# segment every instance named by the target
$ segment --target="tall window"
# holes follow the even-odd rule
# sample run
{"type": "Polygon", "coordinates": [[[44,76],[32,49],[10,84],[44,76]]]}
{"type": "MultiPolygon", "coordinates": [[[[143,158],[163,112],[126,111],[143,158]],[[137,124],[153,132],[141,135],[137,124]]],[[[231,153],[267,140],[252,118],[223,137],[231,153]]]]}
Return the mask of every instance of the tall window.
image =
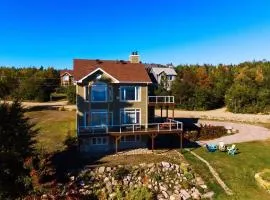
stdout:
{"type": "Polygon", "coordinates": [[[93,84],[91,88],[91,101],[94,102],[101,102],[112,101],[113,97],[113,88],[111,86],[107,86],[107,85],[108,84],[99,82],[94,84],[93,84]]]}
{"type": "Polygon", "coordinates": [[[120,91],[121,101],[140,101],[140,87],[136,86],[122,86],[121,88],[120,86],[120,91]]]}
{"type": "Polygon", "coordinates": [[[108,125],[108,113],[106,112],[91,112],[91,125],[94,126],[104,125],[108,125]]]}
{"type": "Polygon", "coordinates": [[[139,124],[140,122],[140,109],[125,109],[120,111],[121,119],[121,124],[139,124]]]}
{"type": "Polygon", "coordinates": [[[96,102],[102,102],[107,101],[107,95],[108,97],[107,89],[107,85],[104,83],[96,83],[92,85],[91,90],[91,101],[96,102]]]}

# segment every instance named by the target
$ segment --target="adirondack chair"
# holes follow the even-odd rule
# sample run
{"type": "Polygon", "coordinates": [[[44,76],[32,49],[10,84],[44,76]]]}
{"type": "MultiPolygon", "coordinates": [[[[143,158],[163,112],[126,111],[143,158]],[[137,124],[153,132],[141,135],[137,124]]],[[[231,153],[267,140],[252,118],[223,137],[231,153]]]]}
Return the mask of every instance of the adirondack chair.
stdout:
{"type": "Polygon", "coordinates": [[[226,144],[225,146],[224,142],[219,142],[218,148],[220,152],[221,150],[222,152],[226,151],[226,144]]]}
{"type": "Polygon", "coordinates": [[[213,144],[206,144],[206,147],[209,152],[215,152],[217,149],[217,145],[213,144]]]}
{"type": "Polygon", "coordinates": [[[235,155],[237,151],[236,145],[234,143],[232,146],[227,148],[227,151],[228,155],[235,155]]]}

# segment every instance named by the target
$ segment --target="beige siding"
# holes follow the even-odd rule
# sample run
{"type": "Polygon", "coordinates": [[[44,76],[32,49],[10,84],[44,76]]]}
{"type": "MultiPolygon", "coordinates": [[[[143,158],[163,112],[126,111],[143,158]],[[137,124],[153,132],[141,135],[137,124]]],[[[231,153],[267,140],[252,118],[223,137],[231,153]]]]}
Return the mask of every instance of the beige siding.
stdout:
{"type": "Polygon", "coordinates": [[[119,125],[120,123],[120,109],[127,108],[140,108],[141,112],[141,123],[143,124],[147,124],[148,122],[148,111],[147,113],[148,105],[148,89],[146,84],[112,84],[113,88],[113,100],[112,102],[100,103],[90,103],[86,101],[84,95],[85,91],[84,89],[84,85],[78,85],[77,93],[78,121],[79,126],[82,126],[84,122],[83,121],[83,114],[88,111],[92,109],[106,109],[110,112],[113,112],[113,124],[115,125],[119,125]],[[141,88],[141,101],[137,102],[120,102],[120,86],[135,86],[133,85],[140,86],[141,88]]]}

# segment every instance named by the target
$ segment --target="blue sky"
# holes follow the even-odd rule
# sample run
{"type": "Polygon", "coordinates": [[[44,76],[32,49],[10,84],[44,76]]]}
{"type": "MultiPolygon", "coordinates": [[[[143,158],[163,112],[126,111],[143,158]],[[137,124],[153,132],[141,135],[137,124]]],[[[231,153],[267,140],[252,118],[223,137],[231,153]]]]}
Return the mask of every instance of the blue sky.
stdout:
{"type": "Polygon", "coordinates": [[[1,0],[0,5],[0,65],[13,66],[54,66],[58,68],[72,68],[72,58],[107,59],[127,59],[131,51],[139,51],[143,62],[185,64],[207,63],[211,64],[226,63],[237,63],[249,60],[260,60],[265,59],[270,60],[270,0],[165,0],[138,0],[134,1],[120,0],[40,0],[1,0]]]}

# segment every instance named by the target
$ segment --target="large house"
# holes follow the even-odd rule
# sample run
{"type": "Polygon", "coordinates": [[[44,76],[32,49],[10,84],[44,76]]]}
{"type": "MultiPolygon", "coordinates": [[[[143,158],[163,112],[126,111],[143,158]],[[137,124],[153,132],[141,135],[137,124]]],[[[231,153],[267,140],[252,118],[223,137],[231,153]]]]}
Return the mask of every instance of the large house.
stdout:
{"type": "Polygon", "coordinates": [[[161,133],[166,134],[175,133],[180,134],[182,130],[182,123],[174,121],[173,119],[164,123],[155,123],[155,107],[160,105],[161,111],[163,107],[167,109],[166,114],[168,118],[168,111],[169,107],[174,107],[174,99],[172,96],[160,97],[150,96],[150,92],[149,88],[152,84],[144,65],[140,63],[138,54],[133,53],[130,57],[130,61],[116,60],[96,60],[74,59],[74,69],[73,74],[76,81],[77,121],[77,131],[79,142],[81,152],[104,152],[121,149],[130,148],[146,147],[148,141],[152,139],[152,149],[154,138],[161,133]]]}
{"type": "Polygon", "coordinates": [[[74,83],[73,70],[60,70],[60,74],[61,86],[67,86],[74,85],[74,83]]]}
{"type": "Polygon", "coordinates": [[[154,78],[154,81],[158,84],[165,88],[166,90],[170,90],[173,82],[175,79],[177,75],[177,74],[173,66],[168,66],[170,67],[151,67],[150,72],[154,78]]]}

